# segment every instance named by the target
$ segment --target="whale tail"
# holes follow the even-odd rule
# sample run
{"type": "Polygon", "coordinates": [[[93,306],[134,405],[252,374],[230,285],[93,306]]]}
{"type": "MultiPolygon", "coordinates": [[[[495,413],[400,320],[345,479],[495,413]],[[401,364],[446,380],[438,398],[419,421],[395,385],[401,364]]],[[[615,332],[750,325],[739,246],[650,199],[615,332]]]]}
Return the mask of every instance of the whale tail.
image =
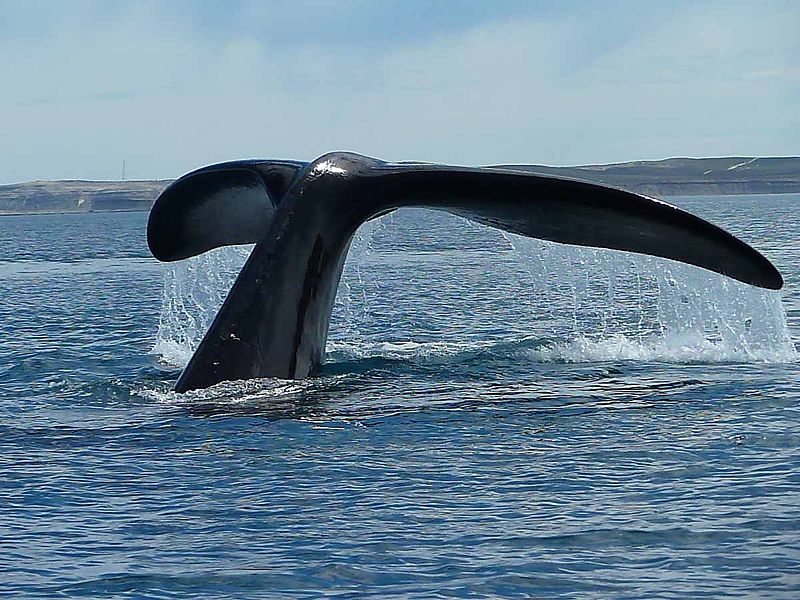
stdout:
{"type": "Polygon", "coordinates": [[[351,238],[362,222],[396,208],[414,206],[443,210],[504,231],[557,242],[649,254],[691,264],[763,288],[780,289],[783,283],[780,273],[764,256],[742,241],[717,226],[666,203],[634,193],[582,181],[495,168],[472,168],[416,163],[393,164],[350,153],[329,153],[310,163],[283,161],[240,161],[210,166],[182,177],[164,191],[153,206],[148,224],[148,244],[159,260],[179,260],[226,244],[257,243],[215,320],[177,384],[176,391],[205,387],[224,380],[264,377],[303,378],[320,367],[335,293],[351,238]]]}

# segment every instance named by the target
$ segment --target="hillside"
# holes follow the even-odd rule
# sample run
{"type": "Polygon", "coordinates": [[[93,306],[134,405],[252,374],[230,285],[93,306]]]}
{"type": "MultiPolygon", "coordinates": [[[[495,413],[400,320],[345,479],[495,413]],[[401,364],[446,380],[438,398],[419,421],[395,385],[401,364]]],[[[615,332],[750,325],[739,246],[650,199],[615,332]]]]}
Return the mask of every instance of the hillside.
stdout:
{"type": "Polygon", "coordinates": [[[0,214],[32,214],[74,212],[80,213],[118,211],[148,211],[158,194],[168,185],[170,181],[92,181],[70,180],[68,181],[37,181],[0,186],[0,214]]]}
{"type": "MultiPolygon", "coordinates": [[[[657,197],[677,195],[718,195],[800,193],[800,157],[763,158],[743,157],[722,158],[674,158],[656,161],[641,161],[603,165],[588,165],[572,167],[557,167],[521,164],[496,166],[505,168],[592,181],[657,197]]],[[[72,212],[140,211],[149,210],[155,198],[169,184],[169,180],[119,181],[71,181],[38,181],[0,186],[0,214],[26,214],[72,212]]]]}

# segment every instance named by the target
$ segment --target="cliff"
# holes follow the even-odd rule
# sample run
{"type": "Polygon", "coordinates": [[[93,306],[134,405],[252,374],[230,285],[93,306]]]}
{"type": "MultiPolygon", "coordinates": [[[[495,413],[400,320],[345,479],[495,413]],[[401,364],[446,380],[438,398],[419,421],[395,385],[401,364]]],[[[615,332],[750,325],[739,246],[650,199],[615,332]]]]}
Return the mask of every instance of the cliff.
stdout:
{"type": "Polygon", "coordinates": [[[69,181],[37,181],[0,186],[0,214],[26,214],[72,212],[143,211],[149,210],[158,194],[168,185],[170,181],[134,181],[104,182],[71,180],[69,181]]]}

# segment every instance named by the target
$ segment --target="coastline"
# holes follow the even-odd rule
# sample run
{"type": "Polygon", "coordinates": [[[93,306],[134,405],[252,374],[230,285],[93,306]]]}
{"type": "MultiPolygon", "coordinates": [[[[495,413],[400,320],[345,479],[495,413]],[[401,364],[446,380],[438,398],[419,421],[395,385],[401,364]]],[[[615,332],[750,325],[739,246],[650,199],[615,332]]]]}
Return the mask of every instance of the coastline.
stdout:
{"type": "MultiPolygon", "coordinates": [[[[486,168],[510,170],[586,181],[659,198],[683,196],[726,196],[792,194],[800,194],[800,157],[728,157],[724,158],[672,158],[663,160],[566,167],[525,164],[494,165],[486,168]]],[[[60,181],[37,181],[0,185],[0,216],[46,215],[51,214],[81,214],[103,212],[148,212],[158,196],[173,180],[98,181],[78,180],[60,181]]]]}

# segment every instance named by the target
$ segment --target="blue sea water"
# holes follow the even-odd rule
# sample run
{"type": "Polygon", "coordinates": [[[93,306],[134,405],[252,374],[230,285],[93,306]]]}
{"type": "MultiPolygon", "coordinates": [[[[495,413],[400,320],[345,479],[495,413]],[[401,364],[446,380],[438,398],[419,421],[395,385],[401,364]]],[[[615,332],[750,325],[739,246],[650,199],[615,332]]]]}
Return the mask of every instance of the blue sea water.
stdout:
{"type": "Polygon", "coordinates": [[[762,291],[671,261],[521,239],[436,212],[404,209],[363,227],[353,245],[336,306],[324,374],[305,381],[234,382],[180,396],[169,389],[214,315],[248,249],[224,249],[173,266],[150,259],[144,240],[145,213],[2,217],[0,226],[0,595],[23,598],[261,598],[330,597],[799,598],[800,590],[800,195],[678,198],[675,202],[739,235],[768,255],[784,274],[787,287],[780,293],[762,291]]]}

